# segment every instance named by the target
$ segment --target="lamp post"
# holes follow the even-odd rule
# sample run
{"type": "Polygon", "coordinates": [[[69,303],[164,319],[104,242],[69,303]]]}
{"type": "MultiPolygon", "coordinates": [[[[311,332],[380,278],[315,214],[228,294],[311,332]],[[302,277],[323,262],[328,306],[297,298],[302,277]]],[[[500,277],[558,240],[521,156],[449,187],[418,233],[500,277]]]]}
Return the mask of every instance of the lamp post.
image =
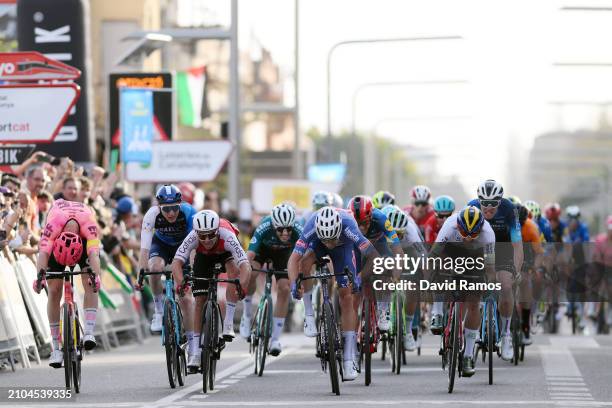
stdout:
{"type": "Polygon", "coordinates": [[[332,57],[335,50],[342,46],[350,45],[363,44],[385,43],[404,42],[429,41],[462,40],[463,37],[455,35],[449,36],[435,36],[413,37],[378,38],[349,40],[341,41],[334,44],[329,50],[327,56],[327,126],[327,132],[328,144],[331,139],[332,132],[331,115],[331,67],[332,57]]]}

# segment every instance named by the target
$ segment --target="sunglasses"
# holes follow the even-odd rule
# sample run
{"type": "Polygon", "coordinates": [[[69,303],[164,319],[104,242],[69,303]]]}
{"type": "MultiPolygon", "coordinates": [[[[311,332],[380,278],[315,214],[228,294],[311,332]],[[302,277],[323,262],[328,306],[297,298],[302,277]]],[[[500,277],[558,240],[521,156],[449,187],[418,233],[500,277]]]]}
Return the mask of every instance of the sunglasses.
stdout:
{"type": "Polygon", "coordinates": [[[333,238],[329,239],[324,239],[320,241],[324,244],[329,243],[335,243],[339,242],[339,239],[337,238],[333,238]]]}
{"type": "Polygon", "coordinates": [[[197,234],[199,239],[203,241],[212,240],[216,238],[218,234],[217,232],[198,232],[197,234]]]}
{"type": "Polygon", "coordinates": [[[178,205],[162,206],[161,209],[164,213],[177,212],[180,210],[180,205],[176,204],[178,205]]]}
{"type": "Polygon", "coordinates": [[[429,203],[426,201],[417,201],[419,202],[415,202],[415,206],[427,206],[429,203]]]}
{"type": "Polygon", "coordinates": [[[451,216],[451,213],[436,213],[436,217],[440,219],[445,219],[451,216]]]}
{"type": "Polygon", "coordinates": [[[494,208],[499,206],[500,204],[500,200],[479,200],[481,207],[486,208],[494,208]]]}
{"type": "Polygon", "coordinates": [[[468,237],[473,239],[477,237],[480,233],[480,231],[476,232],[469,233],[463,230],[459,224],[457,229],[462,238],[468,238],[468,237]]]}
{"type": "Polygon", "coordinates": [[[291,227],[277,227],[276,230],[277,233],[281,234],[286,231],[289,233],[291,233],[293,232],[293,228],[291,227]]]}

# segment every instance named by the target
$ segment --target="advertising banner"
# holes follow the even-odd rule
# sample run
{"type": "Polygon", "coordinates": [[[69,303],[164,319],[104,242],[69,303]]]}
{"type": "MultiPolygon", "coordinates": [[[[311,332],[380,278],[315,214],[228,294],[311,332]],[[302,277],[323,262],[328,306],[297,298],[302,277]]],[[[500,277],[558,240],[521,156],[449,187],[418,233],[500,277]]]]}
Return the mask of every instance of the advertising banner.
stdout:
{"type": "Polygon", "coordinates": [[[151,91],[139,89],[121,88],[120,93],[121,126],[122,144],[123,148],[122,153],[122,162],[140,162],[149,163],[152,157],[153,121],[153,99],[151,91]]]}

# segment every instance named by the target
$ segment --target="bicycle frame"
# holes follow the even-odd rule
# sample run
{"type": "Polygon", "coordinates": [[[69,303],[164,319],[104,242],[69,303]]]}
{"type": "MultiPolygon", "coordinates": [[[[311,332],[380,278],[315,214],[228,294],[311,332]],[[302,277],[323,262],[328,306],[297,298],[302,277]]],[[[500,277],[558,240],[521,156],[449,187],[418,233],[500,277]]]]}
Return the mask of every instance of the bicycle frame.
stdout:
{"type": "Polygon", "coordinates": [[[480,339],[484,340],[486,338],[487,316],[488,309],[492,307],[492,312],[494,327],[494,343],[497,344],[500,336],[499,324],[497,314],[497,302],[491,293],[488,293],[483,300],[483,308],[481,314],[481,324],[480,339]]]}

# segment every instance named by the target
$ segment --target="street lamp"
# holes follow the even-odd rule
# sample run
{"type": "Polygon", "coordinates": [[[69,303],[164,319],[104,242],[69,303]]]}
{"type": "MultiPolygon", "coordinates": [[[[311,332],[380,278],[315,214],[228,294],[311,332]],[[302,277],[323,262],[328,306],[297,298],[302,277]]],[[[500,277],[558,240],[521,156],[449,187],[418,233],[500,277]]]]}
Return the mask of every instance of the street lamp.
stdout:
{"type": "Polygon", "coordinates": [[[327,135],[328,141],[331,140],[332,131],[331,130],[331,64],[333,53],[335,50],[342,46],[360,44],[385,43],[402,42],[429,41],[459,40],[464,38],[456,35],[450,36],[439,36],[417,37],[380,38],[348,40],[337,42],[329,49],[327,56],[327,90],[326,88],[327,96],[327,135]]]}

